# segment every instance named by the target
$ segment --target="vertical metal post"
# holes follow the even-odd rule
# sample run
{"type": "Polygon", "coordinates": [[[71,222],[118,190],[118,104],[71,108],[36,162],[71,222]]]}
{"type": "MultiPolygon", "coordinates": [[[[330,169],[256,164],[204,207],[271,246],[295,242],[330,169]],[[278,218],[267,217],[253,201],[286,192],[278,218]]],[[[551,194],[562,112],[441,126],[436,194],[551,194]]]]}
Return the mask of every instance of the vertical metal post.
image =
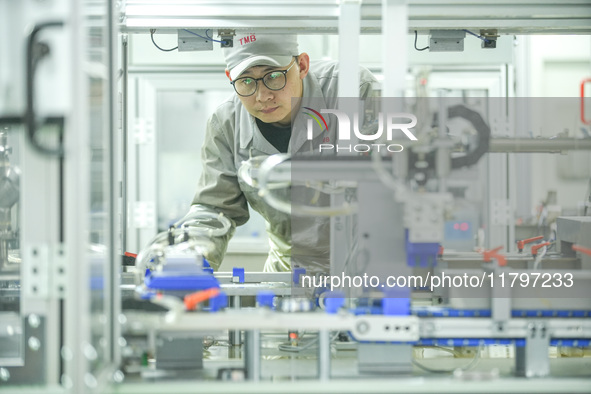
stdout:
{"type": "Polygon", "coordinates": [[[90,371],[90,362],[98,353],[91,343],[90,300],[91,296],[89,287],[90,277],[90,264],[87,246],[89,241],[88,232],[90,225],[90,144],[88,94],[88,78],[81,64],[87,59],[86,50],[87,33],[84,29],[83,4],[76,1],[70,1],[72,12],[70,27],[72,55],[71,63],[72,71],[71,75],[72,97],[69,126],[77,132],[65,132],[65,186],[64,190],[65,200],[65,245],[68,258],[68,293],[73,296],[67,298],[65,316],[65,346],[62,353],[65,357],[65,374],[62,378],[64,385],[74,392],[86,392],[98,383],[90,371]]]}
{"type": "MultiPolygon", "coordinates": [[[[229,340],[230,346],[231,346],[241,345],[241,330],[230,330],[229,333],[229,340]]],[[[241,305],[241,299],[239,295],[236,295],[231,298],[232,302],[232,305],[234,309],[240,309],[241,305]]]]}
{"type": "Polygon", "coordinates": [[[360,24],[360,16],[361,0],[342,0],[340,4],[339,27],[339,72],[338,89],[340,97],[359,97],[359,46],[360,24]]]}
{"type": "Polygon", "coordinates": [[[406,77],[408,65],[407,45],[408,25],[408,8],[406,0],[382,0],[382,67],[384,79],[383,82],[382,97],[403,97],[406,86],[406,77]]]}
{"type": "Polygon", "coordinates": [[[528,326],[528,333],[526,337],[526,341],[525,346],[516,348],[515,367],[517,376],[536,377],[548,376],[550,370],[548,353],[550,336],[547,330],[545,323],[541,322],[531,322],[528,326]]]}
{"type": "Polygon", "coordinates": [[[436,172],[438,180],[440,193],[447,193],[447,183],[446,179],[449,175],[451,171],[451,149],[452,147],[448,140],[447,134],[448,108],[446,98],[446,93],[444,89],[440,89],[438,101],[438,135],[436,157],[436,172]]]}
{"type": "Polygon", "coordinates": [[[330,336],[330,332],[327,330],[320,330],[318,334],[319,341],[318,348],[318,361],[319,381],[326,381],[330,380],[331,368],[330,336]]]}
{"type": "Polygon", "coordinates": [[[244,358],[247,380],[255,382],[260,381],[261,367],[261,357],[260,350],[261,352],[260,334],[260,330],[249,330],[245,332],[245,356],[244,358]]]}
{"type": "Polygon", "coordinates": [[[122,147],[121,151],[122,155],[121,172],[121,201],[120,205],[121,213],[121,248],[123,253],[127,251],[127,238],[128,204],[127,185],[128,181],[127,177],[128,165],[128,121],[128,49],[129,36],[126,34],[122,36],[122,57],[121,61],[122,65],[121,104],[121,139],[122,147]]]}
{"type": "Polygon", "coordinates": [[[118,208],[120,180],[118,172],[121,150],[120,141],[117,137],[121,130],[121,120],[118,115],[120,106],[118,98],[119,55],[118,50],[118,17],[117,2],[107,2],[107,8],[105,26],[107,33],[107,54],[106,59],[108,67],[106,107],[108,115],[105,146],[107,151],[107,178],[105,182],[107,194],[108,219],[107,238],[107,248],[110,254],[107,258],[104,272],[106,279],[103,291],[107,293],[104,298],[108,301],[104,313],[108,323],[106,336],[110,347],[107,352],[107,364],[120,365],[120,352],[119,339],[121,335],[119,320],[121,309],[121,302],[119,280],[119,274],[122,258],[121,241],[118,235],[121,231],[118,208]]]}

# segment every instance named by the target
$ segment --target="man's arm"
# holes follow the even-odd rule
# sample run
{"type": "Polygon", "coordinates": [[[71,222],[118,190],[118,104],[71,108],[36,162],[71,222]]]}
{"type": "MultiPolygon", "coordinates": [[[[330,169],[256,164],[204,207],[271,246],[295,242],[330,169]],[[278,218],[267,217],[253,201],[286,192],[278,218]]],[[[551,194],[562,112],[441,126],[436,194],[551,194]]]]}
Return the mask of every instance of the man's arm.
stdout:
{"type": "Polygon", "coordinates": [[[249,218],[249,214],[247,202],[238,182],[233,145],[234,134],[230,127],[221,127],[219,118],[214,114],[208,121],[204,143],[202,149],[202,171],[197,190],[190,211],[179,223],[200,212],[198,211],[222,213],[231,221],[232,225],[230,230],[226,236],[212,238],[216,249],[206,257],[213,268],[218,270],[226,251],[228,242],[234,233],[236,225],[243,225],[249,218]]]}

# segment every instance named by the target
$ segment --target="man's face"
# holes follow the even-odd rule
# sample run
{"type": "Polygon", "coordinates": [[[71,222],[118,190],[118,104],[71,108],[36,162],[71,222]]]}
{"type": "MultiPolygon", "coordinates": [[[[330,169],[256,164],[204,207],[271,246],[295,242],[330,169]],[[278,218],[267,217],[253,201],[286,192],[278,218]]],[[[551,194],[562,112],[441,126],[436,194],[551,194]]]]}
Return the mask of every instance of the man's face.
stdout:
{"type": "MultiPolygon", "coordinates": [[[[268,66],[255,66],[248,69],[241,74],[239,78],[249,77],[250,78],[261,78],[266,74],[272,71],[289,69],[286,75],[286,84],[284,88],[280,90],[271,90],[266,87],[262,80],[257,81],[257,88],[255,93],[250,96],[245,97],[238,95],[243,105],[251,115],[266,123],[276,123],[280,125],[289,125],[291,122],[292,98],[298,98],[302,97],[303,91],[303,85],[302,80],[307,74],[309,67],[309,58],[307,54],[303,53],[285,67],[280,68],[268,66]]],[[[225,74],[229,75],[228,70],[225,74]]]]}

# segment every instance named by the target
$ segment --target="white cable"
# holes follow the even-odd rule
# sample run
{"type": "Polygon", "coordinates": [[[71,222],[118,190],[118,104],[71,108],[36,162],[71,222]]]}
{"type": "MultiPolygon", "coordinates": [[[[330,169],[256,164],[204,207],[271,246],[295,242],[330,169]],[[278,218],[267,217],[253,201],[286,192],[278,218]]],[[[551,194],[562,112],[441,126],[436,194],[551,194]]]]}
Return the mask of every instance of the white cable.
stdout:
{"type": "Polygon", "coordinates": [[[405,187],[403,183],[397,180],[384,168],[380,153],[374,152],[371,156],[372,163],[372,167],[377,175],[379,180],[387,187],[393,191],[395,196],[398,201],[402,201],[405,194],[405,187]]]}
{"type": "Polygon", "coordinates": [[[423,370],[432,373],[452,373],[457,370],[464,371],[468,370],[476,366],[476,365],[480,359],[480,354],[483,349],[483,345],[480,345],[473,359],[467,365],[463,367],[446,370],[433,369],[425,366],[414,359],[412,360],[412,364],[423,370]]]}
{"type": "Polygon", "coordinates": [[[537,255],[534,261],[533,270],[537,270],[540,266],[542,258],[544,257],[547,251],[547,246],[544,246],[539,250],[537,255]]]}
{"type": "Polygon", "coordinates": [[[273,188],[269,182],[271,175],[277,167],[291,159],[290,155],[284,154],[277,154],[268,157],[260,166],[258,179],[259,187],[259,195],[272,207],[282,212],[290,215],[294,214],[304,216],[328,216],[349,215],[354,213],[358,210],[356,205],[345,202],[339,207],[319,207],[300,205],[296,205],[289,201],[283,200],[279,198],[271,192],[273,188]]]}

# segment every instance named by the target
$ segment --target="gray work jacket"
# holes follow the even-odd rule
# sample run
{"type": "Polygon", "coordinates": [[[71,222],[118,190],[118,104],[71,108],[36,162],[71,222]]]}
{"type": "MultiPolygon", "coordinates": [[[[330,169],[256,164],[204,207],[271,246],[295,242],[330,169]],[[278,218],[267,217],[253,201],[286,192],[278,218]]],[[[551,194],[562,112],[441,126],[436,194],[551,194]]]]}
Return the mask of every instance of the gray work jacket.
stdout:
{"type": "MultiPolygon", "coordinates": [[[[271,272],[280,271],[290,271],[292,263],[292,225],[290,215],[278,211],[269,205],[257,194],[257,190],[239,179],[237,173],[242,163],[251,157],[272,155],[280,152],[264,138],[259,130],[254,117],[246,111],[236,94],[218,106],[208,121],[204,144],[202,148],[202,160],[203,168],[191,209],[196,210],[206,209],[222,213],[232,221],[233,229],[227,237],[215,240],[217,250],[207,256],[214,270],[219,268],[227,247],[227,243],[234,232],[235,226],[244,224],[249,218],[248,204],[266,220],[266,230],[269,236],[270,250],[264,269],[271,272]]],[[[306,122],[310,117],[303,114],[302,109],[310,105],[317,108],[336,108],[338,93],[338,63],[331,61],[320,61],[311,64],[310,71],[303,81],[303,95],[300,109],[292,120],[292,135],[287,153],[293,153],[306,149],[305,144],[311,145],[304,132],[306,122]]],[[[329,265],[329,221],[324,218],[306,218],[298,221],[297,227],[307,231],[300,231],[298,257],[310,261],[294,265],[305,265],[308,270],[327,273],[329,265]]],[[[373,75],[366,69],[362,68],[360,72],[360,97],[364,98],[373,94],[372,85],[376,81],[373,75]]],[[[329,123],[329,135],[334,139],[337,122],[325,117],[329,123]]]]}

